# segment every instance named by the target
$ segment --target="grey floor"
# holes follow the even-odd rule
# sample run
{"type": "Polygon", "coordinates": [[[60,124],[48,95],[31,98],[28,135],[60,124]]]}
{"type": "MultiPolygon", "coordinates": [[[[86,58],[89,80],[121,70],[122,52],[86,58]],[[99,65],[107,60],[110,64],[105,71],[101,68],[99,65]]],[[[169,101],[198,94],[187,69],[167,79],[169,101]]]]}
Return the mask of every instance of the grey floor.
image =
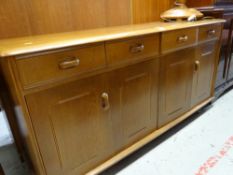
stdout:
{"type": "Polygon", "coordinates": [[[27,168],[20,160],[17,153],[15,145],[14,146],[12,135],[9,128],[8,123],[4,115],[0,111],[0,162],[3,168],[6,175],[27,175],[28,173],[27,168]]]}
{"type": "MultiPolygon", "coordinates": [[[[222,97],[216,102],[202,111],[194,115],[184,122],[163,135],[154,141],[119,163],[102,174],[103,175],[233,175],[233,90],[222,97]]],[[[0,163],[3,163],[5,169],[7,167],[6,175],[25,175],[27,174],[23,167],[19,165],[19,160],[13,144],[9,146],[0,148],[0,163]]],[[[0,132],[2,132],[1,119],[0,121],[0,132]]]]}
{"type": "Polygon", "coordinates": [[[22,163],[19,158],[15,147],[14,144],[10,144],[12,145],[8,145],[1,147],[0,148],[0,162],[2,165],[5,175],[29,175],[28,170],[26,164],[22,163]]]}

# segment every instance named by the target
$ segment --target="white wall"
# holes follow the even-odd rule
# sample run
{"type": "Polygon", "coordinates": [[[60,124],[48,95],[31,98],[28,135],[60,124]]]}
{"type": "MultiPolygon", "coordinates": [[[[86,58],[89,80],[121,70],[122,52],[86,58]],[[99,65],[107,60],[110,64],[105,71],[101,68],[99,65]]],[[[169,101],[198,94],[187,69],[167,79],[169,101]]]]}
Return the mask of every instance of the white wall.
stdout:
{"type": "Polygon", "coordinates": [[[0,147],[6,145],[13,143],[13,139],[10,131],[9,126],[5,117],[1,111],[0,114],[0,147]]]}

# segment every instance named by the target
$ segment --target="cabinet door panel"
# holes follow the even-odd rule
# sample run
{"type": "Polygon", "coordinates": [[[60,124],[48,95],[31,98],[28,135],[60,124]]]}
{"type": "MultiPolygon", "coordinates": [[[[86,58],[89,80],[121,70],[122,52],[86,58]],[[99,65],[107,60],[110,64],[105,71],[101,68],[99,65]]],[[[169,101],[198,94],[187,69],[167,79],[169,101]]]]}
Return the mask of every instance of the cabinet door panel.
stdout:
{"type": "Polygon", "coordinates": [[[147,128],[150,112],[150,97],[148,92],[150,91],[149,81],[149,77],[147,73],[143,73],[127,78],[126,77],[123,87],[121,91],[122,97],[122,117],[124,118],[125,122],[123,126],[127,138],[133,137],[138,133],[147,128]],[[132,125],[127,125],[130,123],[134,123],[132,122],[136,122],[132,125]],[[142,109],[140,110],[135,110],[137,109],[142,109]],[[144,114],[145,118],[141,116],[143,116],[144,114]]]}
{"type": "Polygon", "coordinates": [[[210,42],[212,43],[207,43],[199,46],[197,50],[197,56],[195,61],[194,64],[199,64],[194,71],[193,85],[192,88],[192,106],[194,106],[211,96],[211,89],[213,77],[214,69],[215,57],[215,53],[216,43],[214,42],[210,42]]]}
{"type": "Polygon", "coordinates": [[[192,61],[195,56],[195,50],[191,48],[167,55],[161,58],[162,62],[162,69],[160,79],[160,97],[159,103],[160,101],[159,116],[159,125],[160,127],[176,118],[180,115],[188,110],[190,106],[191,87],[192,77],[192,69],[193,71],[192,61]]]}
{"type": "Polygon", "coordinates": [[[144,63],[142,63],[122,69],[118,71],[113,72],[110,76],[110,89],[112,109],[112,116],[115,129],[115,134],[116,146],[119,148],[126,145],[130,144],[138,140],[144,136],[157,127],[157,100],[158,72],[158,60],[154,60],[144,63]]]}
{"type": "Polygon", "coordinates": [[[27,100],[34,127],[37,135],[42,156],[43,156],[43,160],[48,171],[53,171],[51,174],[55,172],[58,174],[82,174],[88,169],[92,168],[109,156],[111,145],[112,143],[110,118],[107,112],[102,109],[101,104],[101,93],[103,93],[104,87],[104,81],[99,77],[97,78],[91,78],[57,87],[37,93],[36,94],[27,96],[27,100]],[[53,170],[50,164],[54,164],[53,161],[56,161],[56,165],[53,170]],[[49,150],[47,146],[51,147],[49,150]]]}

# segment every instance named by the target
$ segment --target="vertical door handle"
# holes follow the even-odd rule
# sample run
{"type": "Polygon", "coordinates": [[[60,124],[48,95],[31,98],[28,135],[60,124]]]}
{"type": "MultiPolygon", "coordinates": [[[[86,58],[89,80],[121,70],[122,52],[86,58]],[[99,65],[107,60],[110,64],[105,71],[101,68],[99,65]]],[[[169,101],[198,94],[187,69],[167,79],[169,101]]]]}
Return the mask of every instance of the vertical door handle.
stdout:
{"type": "Polygon", "coordinates": [[[109,96],[108,93],[104,92],[104,94],[103,92],[101,96],[102,102],[102,107],[105,111],[109,110],[110,106],[109,100],[109,96]]]}
{"type": "Polygon", "coordinates": [[[199,71],[200,67],[200,61],[196,60],[195,63],[195,70],[196,72],[199,71]]]}

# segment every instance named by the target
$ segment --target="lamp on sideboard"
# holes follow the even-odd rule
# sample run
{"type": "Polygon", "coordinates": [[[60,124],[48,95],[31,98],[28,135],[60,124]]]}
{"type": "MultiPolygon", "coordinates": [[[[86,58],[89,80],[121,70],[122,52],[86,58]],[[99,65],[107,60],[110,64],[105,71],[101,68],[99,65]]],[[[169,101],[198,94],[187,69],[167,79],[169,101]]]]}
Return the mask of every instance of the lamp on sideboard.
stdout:
{"type": "Polygon", "coordinates": [[[168,10],[161,14],[161,19],[163,19],[165,21],[183,20],[185,20],[192,21],[197,19],[203,17],[203,14],[197,10],[193,8],[189,8],[185,5],[186,1],[187,0],[176,0],[174,3],[174,5],[175,7],[169,10],[168,10]]]}

